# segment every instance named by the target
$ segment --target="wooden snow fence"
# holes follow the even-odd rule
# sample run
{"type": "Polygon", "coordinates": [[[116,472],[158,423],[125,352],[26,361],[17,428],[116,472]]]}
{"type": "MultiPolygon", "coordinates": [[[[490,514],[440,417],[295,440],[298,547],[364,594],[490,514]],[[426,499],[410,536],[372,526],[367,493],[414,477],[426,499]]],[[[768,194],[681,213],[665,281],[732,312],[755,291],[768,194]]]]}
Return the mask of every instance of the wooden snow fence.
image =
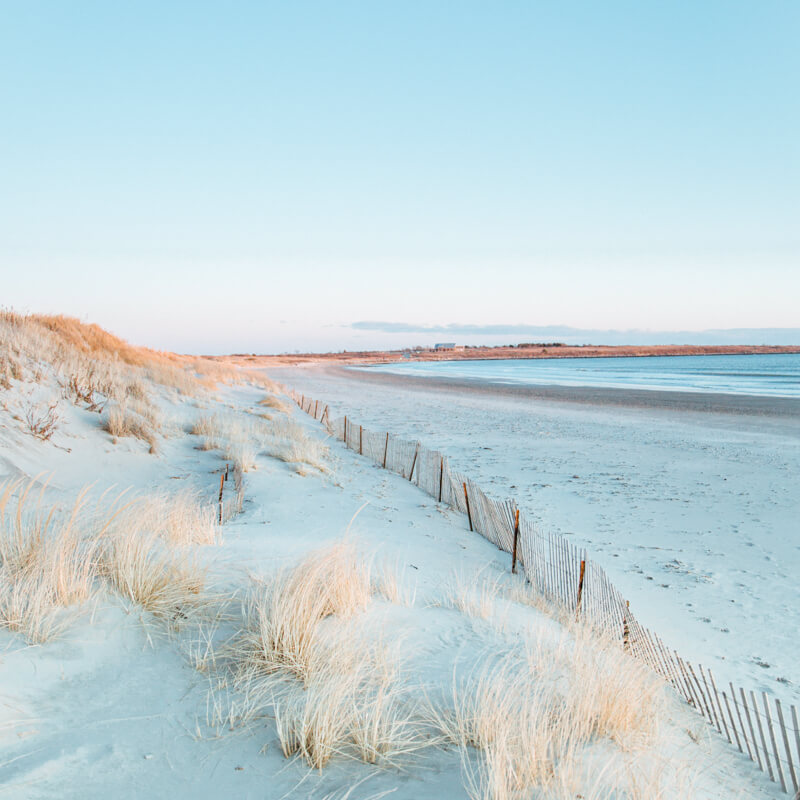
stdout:
{"type": "Polygon", "coordinates": [[[786,707],[765,692],[746,691],[731,684],[719,687],[710,669],[691,664],[665,645],[658,635],[642,626],[603,569],[564,536],[543,532],[509,499],[500,501],[490,497],[468,477],[451,469],[448,458],[416,441],[405,440],[386,432],[371,431],[348,417],[332,418],[327,404],[293,392],[291,396],[305,412],[325,425],[330,434],[354,451],[417,485],[437,501],[465,515],[470,528],[510,555],[517,539],[515,563],[538,593],[564,611],[575,614],[598,631],[619,641],[626,651],[649,666],[668,682],[697,713],[795,800],[800,800],[800,727],[797,708],[793,705],[786,707]]]}

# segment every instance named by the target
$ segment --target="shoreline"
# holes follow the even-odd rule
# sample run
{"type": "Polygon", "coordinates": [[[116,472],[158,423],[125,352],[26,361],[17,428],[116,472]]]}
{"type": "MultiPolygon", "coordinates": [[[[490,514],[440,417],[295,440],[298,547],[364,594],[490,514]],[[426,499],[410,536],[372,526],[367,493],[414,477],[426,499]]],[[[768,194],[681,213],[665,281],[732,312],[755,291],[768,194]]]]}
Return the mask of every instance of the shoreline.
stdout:
{"type": "Polygon", "coordinates": [[[371,350],[330,353],[258,354],[207,355],[203,357],[255,368],[298,366],[306,364],[359,364],[367,366],[401,362],[513,360],[522,359],[602,358],[674,356],[679,357],[721,355],[800,354],[800,345],[578,345],[552,344],[548,345],[516,345],[489,347],[471,346],[440,350],[430,349],[419,350],[405,349],[386,351],[371,350]]]}
{"type": "Polygon", "coordinates": [[[314,369],[339,377],[386,385],[435,391],[461,392],[476,395],[486,395],[594,406],[610,406],[669,411],[710,413],[800,419],[800,398],[794,398],[697,392],[688,392],[648,389],[629,389],[604,387],[545,385],[537,386],[519,386],[468,378],[424,377],[350,368],[338,365],[315,365],[314,369]]]}

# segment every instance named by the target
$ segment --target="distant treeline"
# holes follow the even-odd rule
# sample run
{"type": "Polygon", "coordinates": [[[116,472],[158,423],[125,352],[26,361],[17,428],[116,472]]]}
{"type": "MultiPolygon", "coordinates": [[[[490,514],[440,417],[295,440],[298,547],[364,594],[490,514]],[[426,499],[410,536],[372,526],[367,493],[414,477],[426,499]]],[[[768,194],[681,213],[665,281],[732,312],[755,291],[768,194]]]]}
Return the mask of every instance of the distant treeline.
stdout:
{"type": "Polygon", "coordinates": [[[567,346],[566,343],[560,342],[527,342],[523,343],[520,343],[515,346],[518,348],[532,348],[537,347],[541,348],[546,347],[562,347],[567,346]]]}

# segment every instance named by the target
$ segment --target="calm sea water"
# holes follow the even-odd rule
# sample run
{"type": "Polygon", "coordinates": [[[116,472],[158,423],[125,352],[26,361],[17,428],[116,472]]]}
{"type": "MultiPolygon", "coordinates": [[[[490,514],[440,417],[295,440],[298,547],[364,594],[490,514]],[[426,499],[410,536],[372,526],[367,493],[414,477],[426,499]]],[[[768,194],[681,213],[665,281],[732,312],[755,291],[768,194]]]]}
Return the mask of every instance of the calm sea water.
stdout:
{"type": "Polygon", "coordinates": [[[495,360],[427,362],[404,362],[365,368],[406,375],[471,379],[503,384],[581,386],[722,393],[782,397],[800,397],[800,354],[761,354],[757,355],[677,356],[495,360]]]}

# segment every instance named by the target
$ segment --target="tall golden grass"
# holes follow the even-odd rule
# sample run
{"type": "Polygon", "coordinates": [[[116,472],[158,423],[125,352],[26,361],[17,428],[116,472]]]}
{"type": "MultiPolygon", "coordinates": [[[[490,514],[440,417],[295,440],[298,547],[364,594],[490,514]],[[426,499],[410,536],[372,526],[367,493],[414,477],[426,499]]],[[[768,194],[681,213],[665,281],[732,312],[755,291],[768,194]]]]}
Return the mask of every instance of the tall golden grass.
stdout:
{"type": "Polygon", "coordinates": [[[283,571],[270,581],[256,581],[245,605],[245,625],[235,643],[237,664],[241,674],[285,672],[304,682],[310,678],[316,663],[314,659],[319,646],[320,622],[331,615],[347,617],[366,608],[371,598],[372,590],[369,566],[361,563],[354,545],[343,542],[321,551],[313,553],[297,566],[283,571]]]}
{"type": "Polygon", "coordinates": [[[208,358],[186,356],[133,346],[97,325],[84,323],[76,319],[60,315],[20,314],[10,310],[0,310],[0,387],[8,388],[14,380],[42,380],[45,365],[54,370],[60,380],[65,395],[74,402],[97,411],[108,398],[120,402],[129,398],[144,400],[148,383],[174,390],[183,395],[197,395],[219,383],[250,382],[261,386],[274,387],[274,383],[258,372],[241,370],[233,365],[208,358]]]}
{"type": "Polygon", "coordinates": [[[282,571],[270,581],[256,581],[245,604],[243,627],[223,649],[223,659],[240,699],[216,712],[216,721],[237,724],[265,714],[272,715],[284,756],[300,756],[313,768],[322,769],[336,754],[357,758],[367,763],[395,763],[431,742],[425,737],[420,696],[413,694],[403,680],[395,656],[380,638],[375,639],[356,625],[352,617],[367,610],[374,590],[369,562],[362,559],[353,543],[344,541],[311,554],[298,565],[282,571]]]}
{"type": "Polygon", "coordinates": [[[44,642],[63,632],[80,609],[108,588],[174,625],[210,603],[205,570],[192,547],[219,541],[212,506],[187,490],[174,496],[160,495],[127,501],[124,497],[108,502],[104,496],[94,509],[88,501],[88,488],[80,492],[69,510],[45,502],[46,485],[18,480],[0,485],[0,626],[19,632],[32,642],[44,642]]]}
{"type": "Polygon", "coordinates": [[[69,513],[59,513],[59,509],[44,505],[45,486],[40,486],[36,493],[37,481],[30,481],[26,487],[20,479],[0,485],[0,625],[21,633],[31,642],[43,642],[62,632],[71,620],[65,610],[85,603],[96,594],[96,542],[87,533],[82,523],[87,507],[86,490],[80,492],[69,513]]]}

